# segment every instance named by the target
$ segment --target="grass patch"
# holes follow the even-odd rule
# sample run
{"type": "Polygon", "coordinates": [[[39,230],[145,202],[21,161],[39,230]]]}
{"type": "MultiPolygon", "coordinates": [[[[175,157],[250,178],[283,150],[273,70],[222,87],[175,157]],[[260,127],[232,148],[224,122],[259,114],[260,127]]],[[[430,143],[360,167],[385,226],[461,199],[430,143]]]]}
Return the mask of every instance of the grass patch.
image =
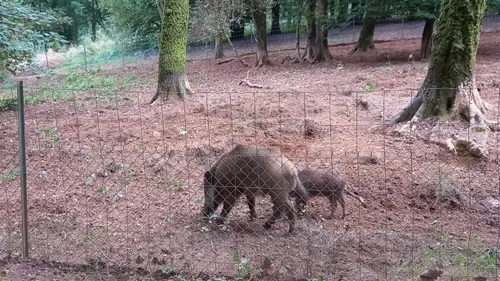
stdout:
{"type": "Polygon", "coordinates": [[[106,91],[115,89],[117,86],[118,79],[115,77],[98,76],[99,69],[96,70],[91,70],[87,72],[72,72],[68,74],[66,78],[63,82],[61,86],[63,88],[72,89],[81,91],[85,91],[94,89],[98,89],[106,91]]]}
{"type": "Polygon", "coordinates": [[[87,67],[104,65],[123,60],[128,61],[132,60],[136,57],[132,54],[128,54],[123,46],[107,37],[96,42],[90,42],[84,45],[69,48],[64,54],[64,59],[59,68],[61,70],[65,70],[82,67],[87,65],[87,67]]]}
{"type": "MultiPolygon", "coordinates": [[[[47,101],[56,102],[60,100],[72,101],[77,97],[93,98],[95,101],[108,98],[114,91],[128,87],[133,88],[140,88],[148,86],[147,80],[138,78],[133,72],[122,78],[108,75],[101,73],[100,69],[94,69],[86,72],[80,71],[71,72],[61,81],[57,81],[53,80],[44,84],[43,86],[36,88],[25,88],[25,104],[39,104],[47,101]]],[[[3,108],[9,109],[17,107],[17,99],[10,94],[5,96],[0,95],[0,110],[3,108]]]]}

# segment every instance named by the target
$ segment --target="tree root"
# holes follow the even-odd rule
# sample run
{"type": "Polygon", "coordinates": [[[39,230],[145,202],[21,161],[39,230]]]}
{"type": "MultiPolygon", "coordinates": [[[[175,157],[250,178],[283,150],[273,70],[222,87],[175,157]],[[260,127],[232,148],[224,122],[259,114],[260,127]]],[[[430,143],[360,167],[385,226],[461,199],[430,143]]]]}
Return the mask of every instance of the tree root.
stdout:
{"type": "Polygon", "coordinates": [[[368,50],[369,49],[374,49],[375,47],[375,46],[373,43],[371,44],[367,47],[359,47],[359,44],[355,44],[357,45],[348,53],[348,55],[352,55],[353,54],[359,50],[362,50],[363,52],[368,50]]]}
{"type": "Polygon", "coordinates": [[[488,156],[488,152],[486,146],[489,133],[488,127],[482,126],[468,128],[469,131],[468,134],[457,135],[453,135],[449,138],[443,141],[436,136],[435,132],[438,125],[436,125],[432,130],[432,132],[429,138],[430,142],[438,145],[447,149],[451,153],[455,155],[471,156],[475,158],[482,158],[488,156]],[[469,134],[473,135],[472,139],[469,134]]]}
{"type": "Polygon", "coordinates": [[[288,65],[290,63],[296,64],[294,63],[300,63],[300,58],[295,57],[293,58],[289,56],[287,56],[282,60],[281,64],[284,64],[286,61],[288,65]]]}
{"type": "Polygon", "coordinates": [[[186,97],[187,95],[191,95],[195,94],[194,90],[190,87],[186,73],[171,73],[166,74],[162,81],[159,83],[158,88],[154,96],[148,104],[154,105],[159,101],[167,100],[171,95],[175,93],[178,97],[182,99],[186,97]]]}

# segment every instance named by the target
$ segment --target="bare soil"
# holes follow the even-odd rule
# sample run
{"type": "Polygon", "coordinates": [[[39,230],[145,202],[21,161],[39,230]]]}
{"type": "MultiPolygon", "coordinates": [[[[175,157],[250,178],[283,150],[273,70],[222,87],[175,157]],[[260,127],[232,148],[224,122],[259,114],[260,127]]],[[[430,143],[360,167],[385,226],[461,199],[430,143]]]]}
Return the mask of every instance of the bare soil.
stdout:
{"type": "MultiPolygon", "coordinates": [[[[151,86],[138,89],[126,87],[115,92],[56,90],[57,84],[67,76],[61,72],[45,78],[23,76],[27,97],[41,93],[40,85],[53,85],[45,90],[63,98],[26,106],[26,130],[31,261],[21,262],[21,232],[19,178],[16,172],[19,157],[16,111],[0,111],[0,168],[0,270],[9,270],[0,280],[146,280],[164,265],[174,264],[176,271],[186,277],[204,280],[224,276],[229,280],[241,276],[232,257],[235,251],[250,259],[248,270],[252,276],[264,270],[264,280],[300,280],[305,277],[330,280],[414,280],[427,269],[441,265],[446,280],[470,280],[477,275],[495,279],[497,264],[489,259],[498,247],[500,190],[497,133],[489,134],[489,159],[477,159],[452,155],[442,148],[418,138],[369,132],[368,128],[389,118],[409,102],[426,75],[427,62],[418,60],[419,39],[378,43],[375,50],[348,56],[351,46],[331,47],[333,61],[317,64],[280,64],[285,57],[294,55],[294,51],[269,53],[274,65],[252,70],[236,60],[219,66],[212,60],[188,62],[188,78],[196,94],[183,101],[171,100],[163,105],[147,105],[155,91],[156,58],[127,64],[126,69],[119,63],[104,66],[98,75],[120,77],[133,73],[151,86]],[[203,223],[200,212],[203,203],[202,174],[218,157],[237,143],[276,145],[300,168],[335,168],[369,205],[365,208],[347,194],[347,217],[341,221],[339,207],[333,220],[326,220],[329,209],[327,198],[313,198],[305,216],[298,219],[296,235],[286,235],[287,223],[283,218],[268,232],[261,226],[273,208],[267,196],[259,198],[257,209],[259,220],[248,222],[248,207],[242,199],[232,211],[229,224],[224,226],[203,223]],[[248,74],[250,82],[264,86],[261,90],[238,85],[248,74]],[[360,161],[368,156],[377,157],[378,164],[360,161]],[[368,102],[368,108],[356,105],[359,97],[368,102]]],[[[500,89],[500,37],[498,33],[482,33],[475,74],[482,97],[493,106],[487,117],[497,121],[500,89]]]]}

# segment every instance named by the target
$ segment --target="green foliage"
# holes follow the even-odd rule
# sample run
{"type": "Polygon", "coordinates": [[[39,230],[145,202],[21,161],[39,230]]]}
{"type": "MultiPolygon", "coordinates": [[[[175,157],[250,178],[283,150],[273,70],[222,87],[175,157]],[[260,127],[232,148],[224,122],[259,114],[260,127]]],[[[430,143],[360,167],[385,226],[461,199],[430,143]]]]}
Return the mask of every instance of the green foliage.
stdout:
{"type": "Polygon", "coordinates": [[[175,274],[175,270],[176,266],[175,264],[171,264],[168,266],[164,264],[161,267],[162,274],[169,276],[175,274]]]}
{"type": "Polygon", "coordinates": [[[0,1],[0,72],[7,71],[13,73],[24,63],[31,63],[35,54],[36,46],[57,48],[66,42],[61,36],[51,30],[56,24],[60,23],[63,19],[58,18],[56,14],[52,12],[39,12],[19,4],[11,0],[0,1]]]}
{"type": "Polygon", "coordinates": [[[487,0],[486,7],[486,13],[491,14],[495,14],[500,13],[500,0],[487,0]]]}
{"type": "Polygon", "coordinates": [[[233,253],[233,262],[235,263],[237,272],[238,272],[241,274],[245,277],[249,275],[250,271],[249,267],[250,259],[248,258],[240,258],[238,250],[236,248],[233,253]]]}
{"type": "Polygon", "coordinates": [[[117,79],[114,77],[108,77],[97,75],[98,70],[94,70],[87,72],[73,72],[69,73],[63,83],[62,87],[77,90],[86,90],[95,89],[110,90],[115,88],[117,84],[117,79]]]}
{"type": "MultiPolygon", "coordinates": [[[[106,15],[106,11],[100,5],[101,0],[53,0],[49,1],[33,0],[24,0],[20,1],[26,6],[30,6],[34,9],[41,11],[52,11],[61,16],[70,19],[70,20],[60,25],[62,26],[55,27],[51,30],[65,37],[69,41],[73,43],[78,43],[83,35],[87,33],[92,33],[94,36],[97,29],[97,25],[104,26],[104,18],[106,15]]],[[[92,36],[94,41],[96,39],[92,36]]]]}
{"type": "Polygon", "coordinates": [[[399,14],[405,18],[408,19],[422,18],[427,19],[435,19],[438,17],[441,4],[443,0],[423,0],[421,1],[409,0],[399,2],[395,7],[399,14]]]}
{"type": "Polygon", "coordinates": [[[195,0],[190,11],[190,19],[188,37],[188,43],[212,41],[216,35],[221,34],[227,38],[230,33],[230,26],[240,22],[246,15],[248,8],[244,0],[223,0],[213,1],[195,0]]]}
{"type": "Polygon", "coordinates": [[[17,99],[15,98],[1,98],[0,101],[0,111],[7,110],[15,110],[15,109],[17,106],[17,99]]]}
{"type": "Polygon", "coordinates": [[[108,30],[117,37],[115,39],[121,43],[125,43],[128,49],[137,50],[153,47],[158,47],[159,38],[161,27],[161,19],[156,0],[123,0],[119,1],[113,0],[102,0],[102,5],[109,12],[108,21],[108,30]]]}

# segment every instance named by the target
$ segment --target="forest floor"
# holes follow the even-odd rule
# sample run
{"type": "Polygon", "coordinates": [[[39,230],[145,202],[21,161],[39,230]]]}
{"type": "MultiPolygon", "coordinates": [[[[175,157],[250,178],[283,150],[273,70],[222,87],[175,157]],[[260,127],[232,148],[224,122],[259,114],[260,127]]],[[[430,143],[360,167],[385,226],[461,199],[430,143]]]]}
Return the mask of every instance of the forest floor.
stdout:
{"type": "MultiPolygon", "coordinates": [[[[189,280],[233,280],[245,275],[261,275],[261,280],[377,280],[418,280],[420,274],[436,266],[443,269],[442,280],[470,280],[479,276],[494,280],[498,276],[496,256],[499,245],[500,209],[499,139],[495,132],[488,137],[489,157],[480,159],[455,155],[421,138],[367,131],[369,127],[386,121],[408,103],[425,77],[428,63],[418,59],[419,39],[380,43],[370,52],[347,55],[353,45],[330,47],[334,60],[317,64],[281,64],[286,56],[294,56],[294,52],[270,52],[273,65],[258,69],[244,66],[236,60],[218,66],[214,60],[190,61],[187,66],[189,80],[196,94],[183,101],[171,100],[163,105],[148,105],[156,87],[157,57],[134,62],[107,64],[85,73],[78,69],[54,70],[50,76],[18,75],[24,82],[26,100],[26,131],[31,261],[19,260],[21,244],[19,178],[14,168],[18,160],[16,111],[0,110],[0,173],[0,280],[150,280],[154,279],[189,280]],[[202,222],[200,213],[203,202],[202,173],[235,143],[279,145],[287,157],[299,168],[335,168],[368,203],[367,209],[346,194],[347,215],[343,221],[339,207],[333,219],[325,219],[330,210],[326,198],[314,198],[305,215],[297,220],[296,235],[286,235],[287,223],[283,218],[267,232],[261,225],[273,208],[268,197],[258,198],[258,220],[247,221],[248,209],[242,198],[231,212],[229,224],[220,227],[202,222]],[[248,81],[264,88],[250,88],[239,83],[248,76],[248,81]],[[357,106],[358,97],[368,101],[368,108],[357,106]],[[374,156],[378,163],[364,162],[366,156],[374,156]],[[168,273],[175,268],[176,278],[168,273]]],[[[476,78],[483,99],[493,105],[487,117],[497,121],[500,101],[500,32],[482,34],[476,65],[476,78]]],[[[249,55],[243,59],[252,64],[255,57],[249,55]]],[[[457,124],[441,124],[443,130],[457,124]]],[[[4,97],[12,93],[4,90],[4,97]]]]}

